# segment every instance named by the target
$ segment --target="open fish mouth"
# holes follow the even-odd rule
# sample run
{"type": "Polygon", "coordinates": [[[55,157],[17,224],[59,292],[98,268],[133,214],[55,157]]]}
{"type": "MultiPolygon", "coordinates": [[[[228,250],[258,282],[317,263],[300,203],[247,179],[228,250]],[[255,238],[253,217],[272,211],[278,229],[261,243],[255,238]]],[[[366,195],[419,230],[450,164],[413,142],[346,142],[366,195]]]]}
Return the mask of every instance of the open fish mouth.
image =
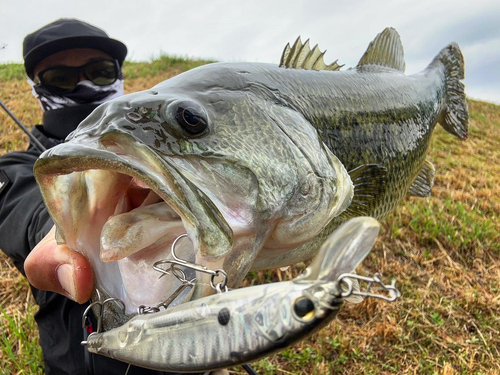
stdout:
{"type": "MultiPolygon", "coordinates": [[[[166,242],[172,242],[171,237],[175,238],[177,233],[185,231],[181,218],[162,198],[141,181],[130,176],[123,175],[119,176],[108,176],[112,179],[115,178],[120,180],[123,185],[127,186],[126,191],[120,192],[113,214],[107,219],[101,231],[100,240],[100,259],[105,262],[118,260],[135,255],[140,256],[145,252],[155,251],[166,242]]],[[[101,171],[106,176],[114,172],[101,171]]]]}
{"type": "MultiPolygon", "coordinates": [[[[48,208],[58,230],[58,241],[84,254],[90,262],[94,271],[96,288],[103,295],[119,299],[125,304],[125,315],[133,315],[142,307],[153,307],[167,300],[183,283],[173,274],[163,275],[154,270],[154,263],[172,258],[171,247],[176,238],[185,233],[190,240],[184,239],[176,245],[176,255],[189,262],[197,262],[201,264],[218,264],[218,254],[225,255],[231,248],[231,232],[229,226],[219,225],[225,221],[208,202],[199,199],[200,192],[195,192],[173,168],[167,166],[145,148],[138,147],[119,134],[120,142],[104,137],[95,142],[89,138],[84,142],[50,150],[40,158],[35,167],[35,174],[48,208]],[[208,253],[203,249],[210,249],[212,241],[217,241],[219,254],[208,253]],[[210,210],[212,215],[197,215],[196,211],[210,210]],[[211,230],[199,230],[200,226],[211,230]]],[[[183,291],[174,301],[174,305],[190,299],[197,287],[183,291]]],[[[184,273],[189,280],[196,278],[203,281],[192,269],[184,269],[184,273]]]]}

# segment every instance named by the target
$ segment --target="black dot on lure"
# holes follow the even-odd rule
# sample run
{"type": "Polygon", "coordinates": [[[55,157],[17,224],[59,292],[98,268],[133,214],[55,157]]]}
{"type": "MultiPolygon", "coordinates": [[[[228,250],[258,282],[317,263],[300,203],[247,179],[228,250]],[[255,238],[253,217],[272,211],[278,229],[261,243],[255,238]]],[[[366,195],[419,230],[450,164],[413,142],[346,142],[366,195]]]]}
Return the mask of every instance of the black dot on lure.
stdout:
{"type": "Polygon", "coordinates": [[[230,319],[230,312],[227,308],[223,308],[219,311],[218,316],[218,320],[221,325],[227,325],[230,319]]]}

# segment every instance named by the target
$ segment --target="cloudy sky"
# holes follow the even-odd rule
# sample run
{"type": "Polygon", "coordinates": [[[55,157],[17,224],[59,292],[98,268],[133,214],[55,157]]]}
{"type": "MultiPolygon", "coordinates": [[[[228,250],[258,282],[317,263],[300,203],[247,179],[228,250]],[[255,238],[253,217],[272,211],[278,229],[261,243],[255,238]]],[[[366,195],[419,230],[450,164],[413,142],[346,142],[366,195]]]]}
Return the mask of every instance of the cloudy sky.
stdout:
{"type": "Polygon", "coordinates": [[[162,53],[187,57],[211,58],[221,61],[278,62],[286,42],[293,42],[299,34],[303,40],[310,38],[312,45],[318,43],[320,48],[328,51],[324,58],[327,63],[337,59],[347,68],[356,65],[371,40],[386,27],[392,26],[400,33],[403,42],[408,75],[422,70],[441,49],[454,40],[460,45],[466,61],[466,92],[470,97],[500,103],[500,0],[391,0],[352,0],[348,1],[326,0],[243,0],[87,0],[82,1],[56,0],[0,0],[0,63],[22,61],[22,41],[25,35],[54,20],[63,17],[79,18],[106,30],[110,36],[126,43],[129,49],[128,59],[134,61],[146,61],[162,53]]]}

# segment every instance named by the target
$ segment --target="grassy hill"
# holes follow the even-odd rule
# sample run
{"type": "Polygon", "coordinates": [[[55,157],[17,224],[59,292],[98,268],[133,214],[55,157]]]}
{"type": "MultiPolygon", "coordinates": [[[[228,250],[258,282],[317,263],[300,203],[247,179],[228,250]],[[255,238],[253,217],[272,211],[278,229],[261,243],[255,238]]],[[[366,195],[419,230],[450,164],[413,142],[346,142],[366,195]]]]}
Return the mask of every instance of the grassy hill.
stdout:
{"type": "MultiPolygon", "coordinates": [[[[432,198],[407,198],[393,214],[383,221],[383,228],[375,247],[358,271],[364,275],[380,270],[385,280],[396,278],[403,297],[392,305],[382,301],[368,300],[358,305],[345,305],[338,317],[320,332],[292,347],[252,364],[259,374],[476,374],[500,374],[500,182],[500,106],[471,100],[469,104],[471,113],[470,138],[465,142],[459,141],[438,126],[434,133],[429,157],[437,168],[432,198]]],[[[19,275],[6,257],[0,254],[0,369],[2,374],[44,374],[33,315],[36,309],[26,281],[19,275]]],[[[42,113],[27,84],[20,64],[0,65],[0,99],[26,124],[40,123],[42,113]]],[[[125,63],[126,93],[145,89],[185,70],[207,63],[163,56],[150,63],[125,63]]],[[[0,154],[27,147],[27,138],[4,113],[0,111],[0,154]]],[[[251,274],[246,283],[279,281],[292,278],[305,266],[301,264],[286,271],[263,271],[251,274]]],[[[244,370],[233,368],[232,373],[245,374],[244,370]]]]}

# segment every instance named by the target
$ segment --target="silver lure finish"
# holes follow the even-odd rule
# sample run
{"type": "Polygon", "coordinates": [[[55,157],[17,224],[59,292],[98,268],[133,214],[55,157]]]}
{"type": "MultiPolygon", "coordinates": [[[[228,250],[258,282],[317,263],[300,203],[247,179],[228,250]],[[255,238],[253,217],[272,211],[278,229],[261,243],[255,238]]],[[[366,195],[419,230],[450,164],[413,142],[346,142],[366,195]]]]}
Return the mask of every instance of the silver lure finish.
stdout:
{"type": "Polygon", "coordinates": [[[198,299],[157,313],[136,316],[122,326],[103,333],[92,333],[85,344],[90,352],[100,354],[151,369],[182,372],[207,371],[249,362],[285,347],[309,335],[329,322],[338,312],[343,301],[342,292],[337,278],[345,272],[350,272],[364,259],[371,249],[378,233],[379,225],[375,219],[363,217],[348,221],[332,234],[321,248],[316,259],[304,273],[292,281],[248,287],[198,299]]]}
{"type": "Polygon", "coordinates": [[[291,282],[284,282],[240,289],[192,301],[159,313],[141,315],[134,318],[120,327],[104,333],[92,335],[88,338],[88,351],[97,353],[147,368],[166,371],[206,371],[240,364],[268,354],[289,345],[336,315],[342,302],[335,282],[328,285],[329,292],[335,294],[339,301],[329,309],[321,308],[321,315],[310,322],[303,322],[293,311],[294,301],[306,296],[311,284],[298,284],[291,282]]]}

